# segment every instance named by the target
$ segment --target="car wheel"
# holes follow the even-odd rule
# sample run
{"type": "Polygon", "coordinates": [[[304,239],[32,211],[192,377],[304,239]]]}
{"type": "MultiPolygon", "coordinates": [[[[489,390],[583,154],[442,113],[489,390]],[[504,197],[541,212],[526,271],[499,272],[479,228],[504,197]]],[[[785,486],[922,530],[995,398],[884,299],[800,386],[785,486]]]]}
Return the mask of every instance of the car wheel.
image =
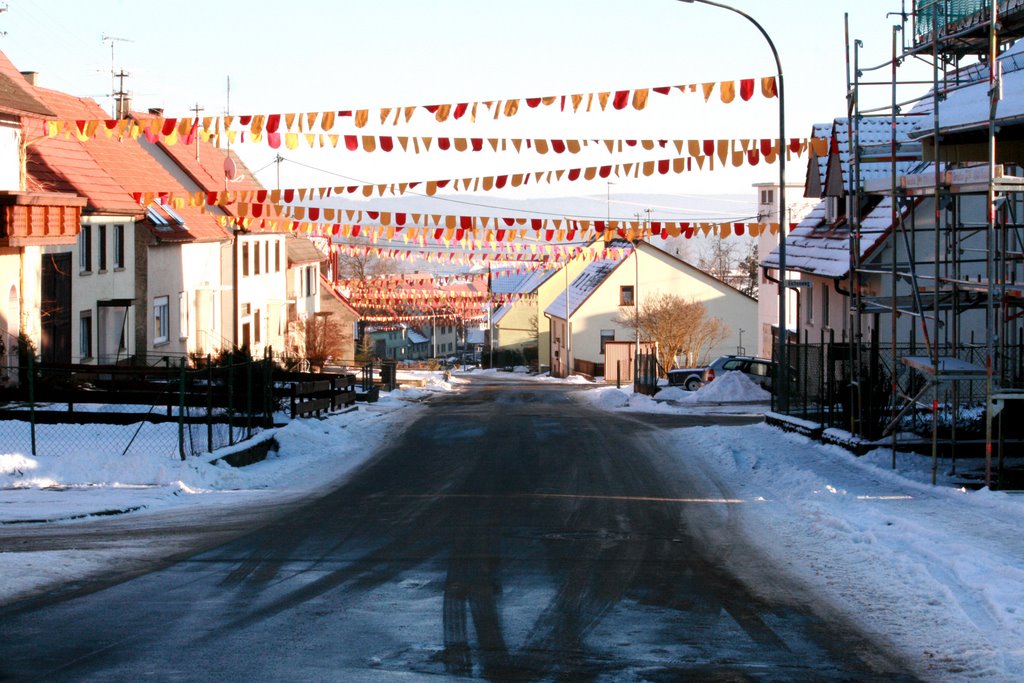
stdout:
{"type": "Polygon", "coordinates": [[[687,391],[695,391],[700,388],[701,382],[698,378],[694,377],[689,377],[686,381],[684,386],[687,391]]]}

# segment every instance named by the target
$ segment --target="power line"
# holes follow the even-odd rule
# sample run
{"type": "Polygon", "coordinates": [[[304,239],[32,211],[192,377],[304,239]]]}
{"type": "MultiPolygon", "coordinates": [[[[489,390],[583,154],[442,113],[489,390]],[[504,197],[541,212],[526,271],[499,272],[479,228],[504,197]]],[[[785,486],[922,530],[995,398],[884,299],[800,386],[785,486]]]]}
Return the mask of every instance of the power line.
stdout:
{"type": "MultiPolygon", "coordinates": [[[[510,211],[540,216],[566,217],[566,213],[535,210],[529,210],[457,199],[445,196],[432,196],[419,192],[407,190],[405,194],[439,201],[443,201],[468,206],[505,211],[510,211]]],[[[279,156],[269,164],[260,170],[264,170],[274,163],[278,163],[278,158],[304,168],[364,185],[378,185],[382,184],[352,177],[279,156]]],[[[604,220],[605,216],[577,214],[571,214],[575,217],[593,220],[604,220]]],[[[736,217],[724,222],[741,222],[757,218],[756,214],[748,216],[736,217]]],[[[689,222],[702,222],[696,219],[689,222]]]]}

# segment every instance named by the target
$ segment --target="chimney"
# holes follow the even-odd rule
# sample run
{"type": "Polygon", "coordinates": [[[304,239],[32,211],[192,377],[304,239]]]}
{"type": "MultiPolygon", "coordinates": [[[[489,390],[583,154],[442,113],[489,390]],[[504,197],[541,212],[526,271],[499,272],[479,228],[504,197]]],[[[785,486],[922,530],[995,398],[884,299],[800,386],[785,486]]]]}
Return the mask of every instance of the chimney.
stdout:
{"type": "Polygon", "coordinates": [[[116,118],[121,119],[127,119],[132,109],[132,98],[125,94],[119,94],[115,100],[116,108],[116,118]]]}
{"type": "Polygon", "coordinates": [[[32,71],[24,71],[20,73],[25,77],[25,78],[30,85],[34,87],[38,85],[38,72],[32,71]]]}
{"type": "Polygon", "coordinates": [[[164,112],[164,108],[157,108],[149,108],[148,113],[156,117],[163,117],[164,112]]]}

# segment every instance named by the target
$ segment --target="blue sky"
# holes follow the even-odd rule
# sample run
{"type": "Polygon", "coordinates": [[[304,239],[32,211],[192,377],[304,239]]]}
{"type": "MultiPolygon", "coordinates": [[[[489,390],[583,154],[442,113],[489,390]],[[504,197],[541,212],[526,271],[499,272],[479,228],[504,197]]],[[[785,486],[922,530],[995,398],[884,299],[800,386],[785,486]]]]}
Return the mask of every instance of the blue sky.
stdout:
{"type": "MultiPolygon", "coordinates": [[[[9,11],[0,14],[0,47],[20,69],[39,71],[41,85],[97,99],[106,109],[110,106],[111,43],[101,37],[114,36],[114,68],[127,70],[136,108],[163,107],[169,116],[186,116],[196,102],[209,114],[222,114],[227,107],[226,80],[231,77],[231,113],[296,112],[508,98],[736,79],[774,74],[774,64],[764,40],[746,20],[722,9],[670,0],[522,0],[515,3],[445,0],[428,3],[411,0],[251,2],[156,3],[116,0],[9,0],[9,11]]],[[[787,136],[807,136],[813,122],[829,120],[845,112],[844,12],[850,12],[851,37],[864,40],[863,65],[888,60],[893,26],[901,0],[736,2],[764,25],[779,49],[787,86],[787,136]]],[[[772,137],[777,133],[777,104],[773,99],[713,106],[677,97],[661,99],[641,115],[519,117],[502,123],[477,123],[474,134],[507,137],[691,138],[772,137]]],[[[400,181],[537,170],[579,165],[578,160],[504,157],[346,155],[333,150],[288,153],[309,167],[371,181],[400,181]]],[[[776,167],[756,167],[622,185],[622,191],[677,192],[681,194],[750,192],[750,183],[778,177],[776,167]]],[[[282,186],[331,185],[341,182],[295,164],[283,164],[282,186]]],[[[253,169],[266,167],[276,153],[265,147],[240,150],[253,169]]],[[[437,135],[439,127],[416,121],[394,134],[437,135]]],[[[550,192],[605,194],[604,182],[590,189],[576,184],[550,192]]],[[[790,181],[803,181],[803,162],[791,163],[790,181]]],[[[445,124],[444,135],[471,135],[470,131],[445,124]]],[[[265,185],[275,184],[273,167],[260,172],[265,185]]]]}

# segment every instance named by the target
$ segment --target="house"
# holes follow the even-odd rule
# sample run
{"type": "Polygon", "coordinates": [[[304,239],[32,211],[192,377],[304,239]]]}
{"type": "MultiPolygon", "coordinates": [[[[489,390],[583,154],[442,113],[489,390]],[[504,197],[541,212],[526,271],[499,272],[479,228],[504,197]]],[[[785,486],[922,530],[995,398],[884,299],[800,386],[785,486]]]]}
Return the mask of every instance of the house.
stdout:
{"type": "Polygon", "coordinates": [[[604,375],[605,345],[609,342],[634,340],[637,332],[619,321],[639,304],[642,308],[645,297],[661,294],[670,294],[705,304],[708,316],[721,319],[728,329],[728,336],[707,350],[708,358],[692,359],[696,363],[736,350],[739,330],[752,330],[757,320],[757,301],[742,292],[718,280],[709,274],[646,242],[640,240],[635,249],[627,242],[611,243],[616,249],[587,263],[580,273],[552,301],[545,310],[551,341],[552,374],[560,376],[585,366],[592,369],[591,374],[604,375]]]}
{"type": "Polygon", "coordinates": [[[409,360],[415,348],[421,348],[425,351],[428,339],[401,323],[381,324],[367,325],[364,329],[364,334],[369,335],[373,356],[377,358],[391,360],[409,360]]]}
{"type": "MultiPolygon", "coordinates": [[[[506,275],[492,278],[492,293],[513,295],[519,297],[497,307],[492,313],[490,322],[495,351],[521,356],[524,360],[535,356],[540,369],[549,368],[550,346],[548,326],[540,324],[543,319],[540,307],[539,289],[556,271],[552,269],[539,269],[530,273],[515,275],[506,275]]],[[[554,297],[555,287],[549,289],[554,297]]]]}
{"type": "MultiPolygon", "coordinates": [[[[73,325],[71,362],[90,363],[151,362],[156,359],[214,352],[222,347],[218,312],[223,248],[230,243],[230,237],[213,216],[186,205],[173,206],[155,201],[144,207],[131,197],[133,192],[181,192],[184,188],[139,145],[131,140],[121,141],[101,135],[86,142],[60,137],[40,140],[30,151],[29,172],[37,185],[78,191],[89,199],[72,256],[71,311],[77,325],[73,325]]],[[[86,120],[106,117],[96,102],[37,87],[35,92],[60,119],[86,120]]]]}
{"type": "Polygon", "coordinates": [[[0,381],[17,381],[19,339],[27,339],[47,358],[70,361],[72,324],[69,305],[70,291],[71,251],[78,234],[82,211],[88,201],[70,188],[40,188],[30,181],[24,163],[26,152],[41,133],[43,119],[54,114],[35,94],[31,85],[6,57],[0,52],[0,381]]]}
{"type": "MultiPolygon", "coordinates": [[[[755,332],[750,336],[744,335],[743,353],[748,353],[750,348],[759,357],[772,358],[775,351],[779,313],[778,272],[761,269],[758,281],[758,324],[755,332]],[[752,348],[745,345],[751,343],[752,348]]],[[[805,184],[787,184],[787,211],[790,224],[798,224],[820,203],[821,199],[804,197],[805,184]]],[[[776,222],[778,213],[778,181],[753,184],[757,194],[758,222],[768,223],[776,222]]],[[[779,234],[764,229],[757,238],[758,263],[763,263],[768,256],[779,245],[779,234]]],[[[787,291],[786,308],[786,329],[791,335],[796,333],[797,289],[791,288],[787,291]]],[[[788,279],[800,279],[800,274],[787,268],[788,279]]]]}
{"type": "Polygon", "coordinates": [[[286,283],[286,296],[287,304],[283,315],[277,319],[277,325],[286,325],[287,329],[281,331],[287,336],[287,347],[292,354],[301,357],[306,356],[308,327],[320,311],[321,294],[320,289],[320,266],[328,257],[309,240],[296,235],[286,235],[285,242],[287,260],[286,283]]]}
{"type": "MultiPolygon", "coordinates": [[[[248,348],[257,357],[269,349],[283,352],[287,345],[288,299],[288,277],[286,259],[285,234],[260,231],[249,231],[236,227],[229,230],[229,241],[221,249],[220,281],[216,285],[220,300],[219,325],[220,343],[225,347],[248,348]]],[[[177,184],[189,192],[211,192],[253,190],[263,189],[252,173],[230,149],[221,148],[198,135],[192,144],[179,143],[170,146],[163,138],[153,144],[140,137],[141,146],[176,179],[177,184]]],[[[232,217],[231,207],[206,207],[211,215],[232,217]]],[[[162,110],[154,109],[147,114],[132,114],[136,119],[162,115],[162,110]]]]}
{"type": "Polygon", "coordinates": [[[328,341],[329,352],[335,364],[350,366],[356,365],[356,348],[355,341],[358,337],[359,313],[329,282],[322,274],[319,281],[320,305],[319,311],[323,315],[329,315],[335,332],[328,341]]]}
{"type": "MultiPolygon", "coordinates": [[[[900,217],[894,211],[891,197],[867,193],[868,188],[889,184],[892,173],[892,127],[890,119],[868,118],[861,120],[858,131],[861,148],[855,174],[850,147],[850,127],[847,118],[838,118],[831,124],[817,124],[812,134],[829,139],[827,157],[809,154],[805,196],[816,203],[788,234],[786,242],[786,265],[790,280],[799,280],[803,286],[792,288],[786,303],[789,335],[802,342],[822,343],[832,339],[843,341],[855,333],[868,338],[878,322],[872,317],[865,318],[857,333],[851,329],[850,308],[851,226],[859,219],[859,248],[856,255],[859,263],[866,265],[883,261],[892,244],[889,238],[900,217]],[[861,203],[855,216],[853,203],[856,197],[861,203]],[[856,174],[859,179],[857,188],[851,181],[856,174]]],[[[909,136],[914,127],[914,118],[897,119],[895,141],[898,151],[895,161],[898,175],[915,175],[933,168],[921,160],[921,145],[913,143],[909,136]]],[[[778,252],[777,245],[762,260],[762,278],[765,283],[777,281],[778,252]]],[[[883,294],[882,273],[860,275],[857,286],[866,294],[883,294]]],[[[913,212],[920,218],[935,210],[932,202],[927,200],[917,204],[913,212]]],[[[777,318],[777,290],[772,286],[767,299],[774,297],[777,318]]],[[[767,344],[765,322],[762,318],[761,343],[767,344]]],[[[776,330],[771,330],[771,344],[775,345],[776,330]]],[[[906,207],[902,212],[904,219],[910,220],[906,207]]]]}
{"type": "MultiPolygon", "coordinates": [[[[521,299],[499,306],[492,315],[492,324],[494,331],[494,345],[496,350],[509,350],[521,353],[532,347],[536,347],[538,370],[554,369],[550,326],[545,321],[545,310],[561,296],[564,302],[564,293],[570,280],[578,276],[589,262],[583,258],[574,258],[555,269],[538,269],[525,278],[512,278],[509,293],[520,295],[521,299]]],[[[494,278],[492,282],[501,285],[503,278],[494,278]]]]}

